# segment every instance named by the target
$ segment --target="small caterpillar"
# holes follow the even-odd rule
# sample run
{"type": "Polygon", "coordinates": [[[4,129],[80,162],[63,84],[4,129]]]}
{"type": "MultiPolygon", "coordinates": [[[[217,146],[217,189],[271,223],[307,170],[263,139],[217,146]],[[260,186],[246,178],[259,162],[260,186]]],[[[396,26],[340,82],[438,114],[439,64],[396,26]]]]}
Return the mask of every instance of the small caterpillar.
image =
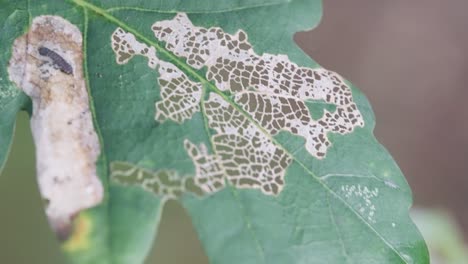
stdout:
{"type": "Polygon", "coordinates": [[[40,55],[48,57],[52,60],[53,64],[59,68],[61,72],[62,72],[69,75],[73,73],[73,70],[71,65],[62,57],[57,53],[56,52],[45,47],[39,47],[38,51],[40,55]]]}

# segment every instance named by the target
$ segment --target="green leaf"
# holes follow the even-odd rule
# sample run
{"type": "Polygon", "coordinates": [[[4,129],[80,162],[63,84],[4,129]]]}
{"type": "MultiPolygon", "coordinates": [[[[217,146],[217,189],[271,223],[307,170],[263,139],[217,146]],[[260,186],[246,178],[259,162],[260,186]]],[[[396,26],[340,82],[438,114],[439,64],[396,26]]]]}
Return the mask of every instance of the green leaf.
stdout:
{"type": "Polygon", "coordinates": [[[22,33],[28,22],[29,16],[27,11],[19,9],[20,4],[11,2],[3,3],[0,12],[0,37],[0,45],[2,52],[0,55],[0,169],[3,168],[11,144],[14,127],[14,123],[16,118],[16,113],[25,105],[27,100],[26,96],[13,86],[9,80],[6,66],[11,55],[10,47],[11,47],[14,40],[21,31],[22,33]]]}
{"type": "MultiPolygon", "coordinates": [[[[412,201],[409,186],[392,158],[373,136],[374,116],[368,101],[360,91],[334,73],[322,69],[295,45],[292,34],[316,27],[321,16],[321,0],[171,1],[22,1],[1,3],[0,20],[5,25],[0,32],[1,49],[10,48],[15,38],[23,34],[35,17],[46,14],[63,17],[78,27],[83,36],[83,73],[89,91],[93,121],[101,143],[101,154],[96,166],[105,191],[105,199],[99,206],[82,212],[75,218],[73,232],[63,242],[63,248],[72,263],[143,263],[154,239],[164,204],[169,199],[178,199],[188,211],[211,263],[429,263],[426,245],[408,215],[412,201]],[[254,68],[245,68],[246,74],[256,72],[261,63],[281,65],[264,74],[272,84],[269,90],[250,80],[247,84],[241,79],[225,82],[228,75],[212,62],[190,56],[199,51],[179,49],[189,41],[175,32],[163,34],[167,28],[183,33],[183,27],[176,29],[175,17],[184,21],[190,32],[206,33],[215,26],[227,42],[237,40],[241,51],[230,50],[244,66],[254,64],[254,68]],[[317,83],[313,91],[291,93],[295,83],[284,83],[299,67],[304,75],[295,78],[304,87],[317,83]],[[293,109],[295,115],[285,115],[293,109]]],[[[27,105],[26,95],[15,90],[6,70],[11,55],[9,51],[0,55],[0,110],[0,163],[3,159],[10,143],[15,113],[27,105]],[[2,100],[3,90],[12,95],[2,100]]],[[[228,54],[214,52],[220,45],[216,39],[207,50],[212,58],[225,58],[228,54]]],[[[189,40],[202,45],[201,39],[189,40]]],[[[231,77],[240,76],[234,69],[231,77]]],[[[60,63],[53,60],[56,71],[60,63]]]]}

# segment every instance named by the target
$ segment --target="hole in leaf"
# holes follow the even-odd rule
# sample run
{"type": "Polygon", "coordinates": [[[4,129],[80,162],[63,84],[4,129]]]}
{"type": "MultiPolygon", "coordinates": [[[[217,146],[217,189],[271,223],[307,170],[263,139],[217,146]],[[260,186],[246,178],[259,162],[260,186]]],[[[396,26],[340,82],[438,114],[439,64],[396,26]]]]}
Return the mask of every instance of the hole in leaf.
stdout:
{"type": "Polygon", "coordinates": [[[179,202],[173,201],[168,201],[165,206],[160,224],[158,230],[158,234],[152,250],[145,264],[166,263],[172,263],[177,264],[181,263],[200,264],[208,264],[209,262],[207,257],[204,252],[190,219],[186,211],[179,202]]]}
{"type": "Polygon", "coordinates": [[[0,227],[0,253],[0,263],[38,263],[59,264],[66,263],[65,258],[61,255],[59,246],[55,236],[49,226],[44,210],[43,201],[39,193],[35,174],[34,147],[27,113],[21,112],[17,117],[15,133],[10,155],[0,176],[0,210],[1,214],[0,227]]]}

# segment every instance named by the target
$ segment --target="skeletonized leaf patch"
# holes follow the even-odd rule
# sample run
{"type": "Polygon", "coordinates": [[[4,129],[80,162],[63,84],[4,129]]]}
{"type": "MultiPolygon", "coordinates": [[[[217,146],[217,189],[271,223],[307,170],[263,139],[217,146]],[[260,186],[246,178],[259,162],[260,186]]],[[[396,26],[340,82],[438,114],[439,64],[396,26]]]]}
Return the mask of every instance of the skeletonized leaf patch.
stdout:
{"type": "MultiPolygon", "coordinates": [[[[206,68],[206,80],[213,83],[192,81],[181,69],[171,63],[159,59],[156,49],[138,41],[134,35],[119,28],[114,31],[111,40],[117,63],[125,64],[135,55],[147,56],[149,68],[158,69],[161,101],[156,102],[156,121],[163,122],[170,120],[179,123],[192,118],[193,114],[200,111],[206,117],[207,125],[214,133],[210,136],[211,152],[204,143],[198,145],[185,139],[183,144],[195,167],[194,183],[206,193],[212,193],[224,188],[226,181],[238,188],[258,189],[269,195],[279,195],[285,184],[285,173],[292,160],[289,153],[273,142],[272,137],[280,131],[286,131],[305,139],[305,148],[314,158],[324,159],[328,149],[332,144],[328,138],[329,133],[345,134],[352,133],[355,128],[364,126],[364,120],[352,97],[351,89],[338,74],[324,69],[315,69],[298,66],[285,55],[257,54],[248,40],[247,34],[241,30],[232,35],[217,27],[207,28],[194,26],[185,13],[179,13],[171,20],[160,21],[153,24],[152,29],[156,38],[166,43],[165,48],[177,56],[185,59],[188,65],[197,70],[206,68]],[[321,101],[335,106],[335,111],[324,110],[323,116],[317,119],[313,118],[306,104],[312,101],[321,101]]],[[[115,180],[122,182],[122,177],[115,180]]]]}

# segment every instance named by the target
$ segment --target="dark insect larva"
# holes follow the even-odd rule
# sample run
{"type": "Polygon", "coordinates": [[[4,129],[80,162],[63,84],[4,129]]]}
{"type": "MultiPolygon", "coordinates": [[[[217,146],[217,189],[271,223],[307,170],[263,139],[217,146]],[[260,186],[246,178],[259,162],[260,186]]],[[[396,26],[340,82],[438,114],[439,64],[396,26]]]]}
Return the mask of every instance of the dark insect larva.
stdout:
{"type": "Polygon", "coordinates": [[[54,65],[58,67],[63,73],[68,74],[72,74],[73,72],[72,66],[62,57],[57,53],[56,52],[45,47],[40,47],[38,50],[39,54],[43,56],[49,57],[52,61],[54,65]]]}

